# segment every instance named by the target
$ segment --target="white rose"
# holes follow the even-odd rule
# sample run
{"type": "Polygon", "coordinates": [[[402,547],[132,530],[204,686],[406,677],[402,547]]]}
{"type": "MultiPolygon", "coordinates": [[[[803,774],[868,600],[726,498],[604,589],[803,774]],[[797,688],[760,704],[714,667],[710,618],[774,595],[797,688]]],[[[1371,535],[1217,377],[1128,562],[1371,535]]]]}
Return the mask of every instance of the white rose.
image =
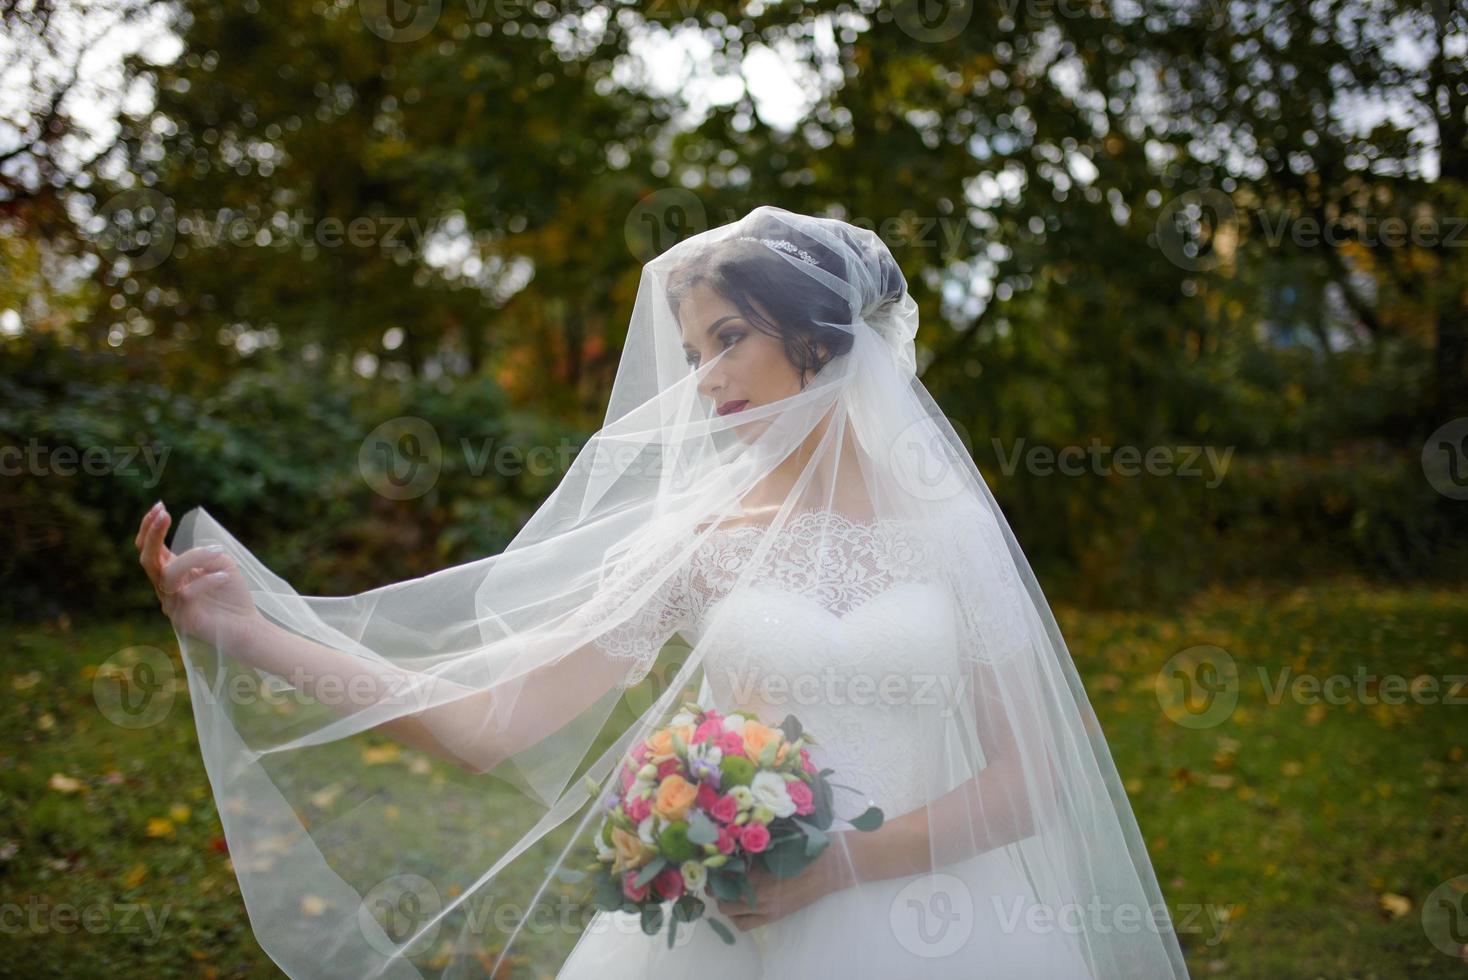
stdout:
{"type": "Polygon", "coordinates": [[[694,724],[695,718],[692,714],[686,711],[680,711],[671,718],[669,725],[673,727],[679,727],[694,724]]]}
{"type": "Polygon", "coordinates": [[[741,715],[736,715],[732,714],[724,717],[723,722],[723,727],[726,732],[734,732],[742,736],[746,719],[741,715]]]}
{"type": "Polygon", "coordinates": [[[747,810],[754,804],[754,796],[749,786],[743,785],[732,787],[728,793],[736,802],[738,812],[747,810]]]}
{"type": "Polygon", "coordinates": [[[750,787],[756,804],[766,807],[777,817],[788,817],[794,814],[796,808],[786,786],[786,781],[780,774],[768,771],[763,771],[756,774],[751,783],[750,787]]]}
{"type": "Polygon", "coordinates": [[[662,829],[659,825],[662,819],[655,813],[651,813],[638,824],[638,836],[642,842],[651,846],[657,846],[657,836],[662,829]]]}

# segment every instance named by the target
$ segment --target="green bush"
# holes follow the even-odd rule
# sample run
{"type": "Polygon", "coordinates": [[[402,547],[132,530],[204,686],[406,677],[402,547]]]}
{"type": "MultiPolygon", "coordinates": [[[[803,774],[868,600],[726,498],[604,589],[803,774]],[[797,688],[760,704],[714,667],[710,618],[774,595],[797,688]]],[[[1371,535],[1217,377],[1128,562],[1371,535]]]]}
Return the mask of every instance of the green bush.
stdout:
{"type": "Polygon", "coordinates": [[[517,473],[479,465],[467,448],[578,444],[585,437],[509,407],[497,385],[485,378],[447,382],[368,380],[294,362],[241,369],[215,390],[188,392],[117,354],[87,353],[44,341],[14,351],[0,380],[0,446],[38,450],[14,472],[7,461],[0,539],[0,571],[10,585],[0,593],[0,615],[26,619],[80,610],[102,614],[149,606],[156,601],[136,563],[133,539],[140,518],[155,499],[164,499],[175,522],[193,506],[202,506],[266,563],[307,594],[347,594],[499,552],[559,479],[559,472],[517,473]],[[373,491],[358,468],[358,455],[364,439],[378,424],[400,415],[429,420],[444,446],[442,471],[430,490],[414,499],[391,500],[373,491]],[[60,446],[101,459],[90,473],[61,474],[54,460],[60,446]],[[159,461],[150,471],[145,454],[159,461]]]}

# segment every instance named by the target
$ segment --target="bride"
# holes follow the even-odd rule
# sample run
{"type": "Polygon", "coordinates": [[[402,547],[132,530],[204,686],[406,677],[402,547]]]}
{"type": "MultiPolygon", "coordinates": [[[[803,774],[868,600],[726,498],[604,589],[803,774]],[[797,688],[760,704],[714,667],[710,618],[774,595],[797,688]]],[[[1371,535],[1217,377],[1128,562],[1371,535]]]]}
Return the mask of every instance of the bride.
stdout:
{"type": "MultiPolygon", "coordinates": [[[[916,304],[892,255],[873,232],[764,205],[737,221],[681,242],[645,266],[603,428],[589,440],[556,489],[501,554],[348,597],[300,596],[199,507],[183,515],[170,549],[162,541],[171,519],[160,503],[142,519],[136,542],[184,656],[202,751],[255,936],[291,977],[487,976],[525,947],[564,977],[862,977],[1143,978],[1187,976],[1181,949],[1100,728],[1043,594],[981,475],[915,373],[916,304]],[[661,919],[604,906],[557,945],[532,926],[553,893],[586,910],[576,874],[609,845],[598,833],[627,761],[656,729],[687,723],[691,706],[774,726],[793,715],[809,735],[809,762],[837,784],[829,843],[796,875],[750,870],[754,902],[716,897],[694,860],[657,875],[661,919]],[[702,914],[667,927],[680,894],[696,898],[702,914]],[[881,826],[851,822],[870,805],[882,810],[881,826]]],[[[670,822],[658,812],[638,824],[640,844],[652,845],[670,822]]]]}

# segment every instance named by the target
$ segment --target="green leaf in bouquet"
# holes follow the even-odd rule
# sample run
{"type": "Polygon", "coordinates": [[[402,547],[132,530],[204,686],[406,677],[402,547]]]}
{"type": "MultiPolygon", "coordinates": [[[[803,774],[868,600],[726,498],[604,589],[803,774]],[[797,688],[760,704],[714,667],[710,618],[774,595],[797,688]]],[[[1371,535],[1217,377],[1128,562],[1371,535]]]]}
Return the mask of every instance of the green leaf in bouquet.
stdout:
{"type": "Polygon", "coordinates": [[[625,896],[619,883],[607,872],[598,876],[593,904],[599,908],[609,912],[619,910],[626,900],[625,896]]]}
{"type": "Polygon", "coordinates": [[[742,892],[739,882],[743,880],[741,875],[737,873],[729,873],[722,870],[715,872],[711,871],[708,876],[708,886],[718,900],[731,901],[737,899],[742,892]]]}
{"type": "Polygon", "coordinates": [[[600,787],[589,774],[585,776],[584,783],[587,789],[589,795],[593,798],[597,797],[600,791],[600,787]]]}
{"type": "Polygon", "coordinates": [[[724,942],[731,945],[735,942],[734,936],[730,932],[727,926],[721,921],[711,916],[707,921],[709,925],[724,942]]]}
{"type": "Polygon", "coordinates": [[[670,950],[674,947],[676,940],[677,921],[676,917],[670,917],[668,925],[667,942],[667,946],[670,950]]]}
{"type": "Polygon", "coordinates": [[[662,926],[663,918],[663,912],[660,904],[647,905],[641,909],[640,918],[642,931],[649,936],[655,935],[662,926]]]}
{"type": "Polygon", "coordinates": [[[882,825],[884,818],[883,812],[877,806],[870,806],[866,811],[849,821],[854,828],[860,831],[874,831],[882,825]]]}
{"type": "Polygon", "coordinates": [[[791,877],[803,872],[813,859],[807,854],[806,839],[803,834],[793,833],[780,839],[778,843],[773,842],[761,855],[768,871],[779,877],[791,877]]]}
{"type": "Polygon", "coordinates": [[[815,780],[812,786],[814,811],[811,817],[811,823],[823,830],[828,829],[833,821],[833,796],[823,772],[815,780]]]}
{"type": "Polygon", "coordinates": [[[801,737],[802,731],[802,726],[798,719],[792,714],[788,714],[778,726],[784,735],[787,741],[794,742],[801,737]]]}
{"type": "Polygon", "coordinates": [[[687,745],[676,730],[670,729],[671,740],[676,755],[681,758],[686,758],[688,754],[688,749],[687,745]]]}
{"type": "Polygon", "coordinates": [[[674,921],[692,922],[697,920],[705,910],[705,905],[700,899],[693,895],[685,893],[675,900],[672,908],[674,921]]]}
{"type": "Polygon", "coordinates": [[[717,827],[702,810],[695,808],[690,808],[687,817],[687,838],[689,842],[699,845],[708,845],[716,843],[718,838],[717,827]]]}
{"type": "Polygon", "coordinates": [[[634,884],[639,887],[647,885],[667,864],[667,860],[660,856],[654,858],[640,870],[634,880],[634,884]]]}
{"type": "Polygon", "coordinates": [[[791,818],[805,831],[806,847],[806,854],[812,858],[818,856],[829,843],[829,838],[824,829],[798,818],[791,818]]]}

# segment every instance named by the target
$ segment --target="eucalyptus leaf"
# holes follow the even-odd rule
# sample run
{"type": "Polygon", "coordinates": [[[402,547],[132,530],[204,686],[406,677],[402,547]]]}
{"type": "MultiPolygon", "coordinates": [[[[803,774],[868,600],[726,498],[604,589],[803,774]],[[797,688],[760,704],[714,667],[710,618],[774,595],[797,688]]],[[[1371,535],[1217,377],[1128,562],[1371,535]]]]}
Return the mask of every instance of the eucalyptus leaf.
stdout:
{"type": "Polygon", "coordinates": [[[730,932],[727,926],[721,921],[711,916],[707,921],[710,926],[725,943],[732,945],[735,941],[734,937],[730,932]]]}
{"type": "Polygon", "coordinates": [[[700,845],[717,843],[718,835],[717,827],[701,809],[690,808],[687,817],[688,826],[687,839],[692,843],[700,845]]]}
{"type": "Polygon", "coordinates": [[[653,859],[641,869],[634,879],[634,884],[639,887],[646,885],[667,865],[667,859],[661,856],[653,859]]]}

